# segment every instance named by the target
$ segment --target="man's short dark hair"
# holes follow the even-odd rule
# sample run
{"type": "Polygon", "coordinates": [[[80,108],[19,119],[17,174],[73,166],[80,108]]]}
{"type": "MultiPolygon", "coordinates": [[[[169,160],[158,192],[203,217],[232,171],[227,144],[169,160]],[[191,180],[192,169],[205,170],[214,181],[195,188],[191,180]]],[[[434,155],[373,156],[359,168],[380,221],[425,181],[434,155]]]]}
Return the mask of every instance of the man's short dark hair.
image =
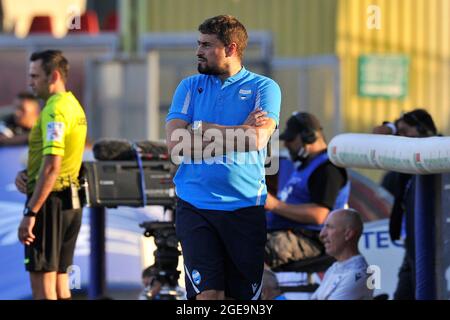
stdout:
{"type": "Polygon", "coordinates": [[[47,76],[48,76],[55,70],[59,71],[64,82],[66,82],[68,74],[69,68],[69,64],[66,58],[63,56],[62,51],[58,50],[44,50],[46,51],[35,52],[30,56],[30,61],[42,60],[42,67],[47,76]]]}
{"type": "Polygon", "coordinates": [[[438,134],[437,129],[433,120],[430,114],[424,109],[417,108],[409,112],[404,113],[401,118],[396,121],[403,121],[410,126],[415,127],[420,135],[421,136],[426,137],[430,136],[434,136],[438,134]]]}
{"type": "Polygon", "coordinates": [[[27,100],[38,101],[37,97],[32,93],[25,91],[21,91],[23,92],[19,92],[16,96],[17,99],[23,100],[27,100]]]}
{"type": "Polygon", "coordinates": [[[247,45],[248,37],[247,32],[243,24],[234,17],[229,15],[219,15],[206,20],[198,27],[198,31],[204,34],[211,34],[216,35],[219,40],[226,46],[229,46],[234,41],[237,45],[237,51],[238,55],[242,60],[244,51],[247,45]]]}

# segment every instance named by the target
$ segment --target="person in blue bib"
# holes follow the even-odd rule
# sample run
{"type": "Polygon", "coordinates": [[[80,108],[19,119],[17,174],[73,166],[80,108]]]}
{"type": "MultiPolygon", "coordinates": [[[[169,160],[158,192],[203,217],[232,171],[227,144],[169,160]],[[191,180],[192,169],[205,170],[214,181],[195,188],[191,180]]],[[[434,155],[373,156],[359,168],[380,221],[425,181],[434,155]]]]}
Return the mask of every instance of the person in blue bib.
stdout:
{"type": "Polygon", "coordinates": [[[296,112],[288,119],[286,129],[280,136],[289,152],[292,161],[297,166],[283,187],[281,185],[276,196],[269,194],[265,203],[268,233],[265,261],[269,267],[275,268],[288,263],[318,256],[324,253],[324,249],[319,237],[319,233],[330,210],[346,207],[350,191],[350,184],[345,169],[337,167],[329,161],[327,153],[327,146],[320,122],[314,115],[304,112],[296,112]]]}
{"type": "Polygon", "coordinates": [[[267,154],[267,142],[278,124],[281,101],[280,87],[271,79],[248,71],[242,64],[243,54],[247,44],[247,33],[245,28],[235,17],[222,15],[205,20],[199,27],[197,55],[199,74],[183,79],[175,91],[170,109],[166,119],[166,138],[171,160],[179,166],[174,179],[177,198],[175,222],[177,236],[181,244],[185,267],[187,299],[206,300],[229,298],[251,300],[260,298],[264,265],[264,248],[266,240],[266,227],[264,205],[267,194],[264,165],[267,154]]]}

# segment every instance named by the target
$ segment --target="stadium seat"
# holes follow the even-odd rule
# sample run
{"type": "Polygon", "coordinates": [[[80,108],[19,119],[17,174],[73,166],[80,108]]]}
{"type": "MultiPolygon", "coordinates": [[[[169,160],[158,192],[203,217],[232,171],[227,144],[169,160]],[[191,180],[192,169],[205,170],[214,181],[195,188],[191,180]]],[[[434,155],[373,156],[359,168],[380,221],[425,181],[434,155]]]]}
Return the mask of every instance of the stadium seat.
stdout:
{"type": "Polygon", "coordinates": [[[29,34],[40,34],[45,33],[52,34],[53,30],[52,18],[49,16],[35,16],[32,21],[29,31],[29,34]]]}
{"type": "Polygon", "coordinates": [[[80,18],[80,28],[78,29],[75,28],[70,30],[69,33],[82,33],[95,34],[99,33],[99,26],[98,17],[96,12],[91,10],[87,10],[80,18]]]}
{"type": "Polygon", "coordinates": [[[319,255],[321,256],[314,257],[292,262],[273,268],[273,272],[305,272],[307,273],[322,272],[326,271],[336,260],[332,257],[327,255],[319,255]]]}
{"type": "Polygon", "coordinates": [[[112,11],[114,12],[111,12],[106,16],[103,28],[104,31],[117,32],[118,30],[118,26],[119,18],[116,11],[112,11]]]}
{"type": "Polygon", "coordinates": [[[318,272],[324,272],[336,261],[333,257],[326,255],[319,255],[321,256],[296,261],[279,266],[277,268],[273,268],[272,272],[273,271],[277,273],[280,272],[288,272],[307,273],[307,279],[305,283],[299,284],[295,286],[284,286],[280,284],[280,288],[282,292],[303,292],[312,293],[318,288],[319,284],[313,282],[312,274],[318,272]]]}

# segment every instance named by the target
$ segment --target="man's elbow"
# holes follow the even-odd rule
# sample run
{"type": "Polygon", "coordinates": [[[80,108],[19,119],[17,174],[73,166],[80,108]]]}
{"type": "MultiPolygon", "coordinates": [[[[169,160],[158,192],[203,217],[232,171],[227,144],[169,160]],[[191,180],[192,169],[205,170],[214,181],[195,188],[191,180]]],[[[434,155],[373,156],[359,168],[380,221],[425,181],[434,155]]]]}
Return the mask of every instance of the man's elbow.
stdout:
{"type": "Polygon", "coordinates": [[[168,140],[166,140],[166,143],[169,155],[171,154],[177,143],[177,142],[172,141],[168,140]]]}
{"type": "Polygon", "coordinates": [[[266,147],[270,138],[270,135],[269,135],[265,132],[258,134],[256,140],[256,147],[257,151],[260,151],[266,147]]]}
{"type": "Polygon", "coordinates": [[[258,141],[255,148],[256,148],[257,151],[260,151],[264,149],[267,145],[267,141],[258,141]]]}
{"type": "Polygon", "coordinates": [[[324,224],[330,210],[326,208],[321,208],[319,212],[315,215],[315,223],[319,225],[320,225],[324,224]]]}
{"type": "Polygon", "coordinates": [[[266,147],[269,141],[269,140],[272,135],[275,128],[275,124],[269,124],[271,125],[265,127],[261,127],[256,130],[256,148],[259,152],[260,151],[266,147]]]}
{"type": "Polygon", "coordinates": [[[191,153],[191,145],[189,140],[187,141],[183,140],[179,141],[170,140],[166,140],[166,143],[168,151],[169,159],[175,164],[179,164],[180,158],[181,157],[185,156],[189,156],[191,153]]]}
{"type": "Polygon", "coordinates": [[[172,132],[168,132],[166,135],[166,144],[168,151],[169,154],[173,153],[172,152],[179,142],[179,140],[175,140],[173,136],[172,132]]]}
{"type": "MultiPolygon", "coordinates": [[[[175,124],[170,122],[170,123],[166,125],[166,145],[168,149],[169,154],[173,153],[174,148],[175,150],[179,144],[184,142],[186,141],[190,141],[190,134],[189,132],[184,125],[184,123],[180,124],[181,123],[175,123],[175,124]]],[[[175,121],[179,121],[177,120],[172,120],[172,122],[175,121]]]]}

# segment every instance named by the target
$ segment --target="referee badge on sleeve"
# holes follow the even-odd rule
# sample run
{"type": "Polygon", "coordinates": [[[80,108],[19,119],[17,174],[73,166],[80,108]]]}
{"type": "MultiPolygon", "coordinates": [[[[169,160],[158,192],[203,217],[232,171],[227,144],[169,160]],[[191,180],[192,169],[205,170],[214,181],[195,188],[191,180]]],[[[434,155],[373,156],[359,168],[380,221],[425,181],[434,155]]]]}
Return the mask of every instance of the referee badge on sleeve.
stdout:
{"type": "Polygon", "coordinates": [[[62,141],[64,134],[64,123],[60,122],[49,122],[47,125],[47,131],[46,140],[49,142],[62,142],[62,141]]]}

